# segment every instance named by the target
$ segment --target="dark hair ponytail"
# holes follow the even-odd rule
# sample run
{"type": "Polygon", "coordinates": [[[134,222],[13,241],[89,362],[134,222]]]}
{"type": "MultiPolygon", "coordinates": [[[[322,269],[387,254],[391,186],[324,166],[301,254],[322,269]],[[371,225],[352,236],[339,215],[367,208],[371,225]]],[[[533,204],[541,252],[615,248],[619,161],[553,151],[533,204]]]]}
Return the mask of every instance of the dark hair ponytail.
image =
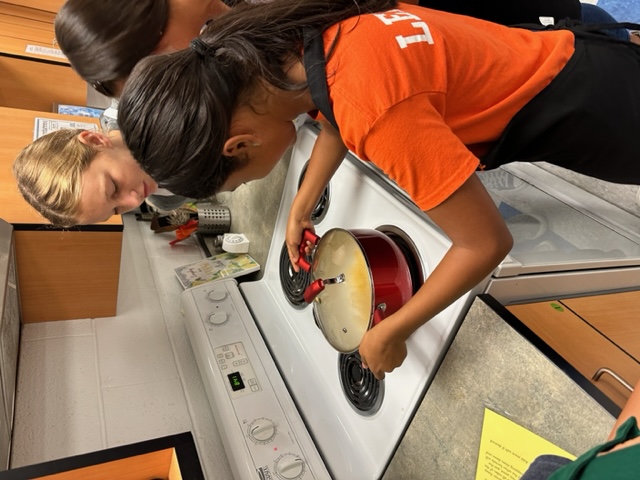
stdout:
{"type": "Polygon", "coordinates": [[[168,0],[67,0],[60,9],[55,20],[55,33],[58,44],[78,74],[102,93],[113,95],[116,90],[116,82],[124,80],[139,60],[152,52],[158,43],[168,18],[168,0]]]}
{"type": "Polygon", "coordinates": [[[193,198],[204,198],[215,193],[234,168],[232,158],[221,162],[223,145],[227,137],[227,130],[240,92],[244,86],[242,72],[232,64],[226,65],[199,57],[191,48],[168,55],[156,55],[145,58],[137,65],[125,86],[118,108],[118,124],[125,143],[144,170],[162,186],[177,194],[193,198]]]}
{"type": "Polygon", "coordinates": [[[135,68],[125,86],[119,105],[119,124],[125,142],[144,170],[161,185],[174,193],[194,198],[203,198],[215,194],[230,174],[242,164],[242,159],[225,157],[222,153],[232,115],[240,103],[248,101],[251,90],[258,82],[266,82],[282,90],[303,90],[307,84],[293,84],[287,79],[285,66],[295,59],[301,59],[303,48],[303,33],[306,28],[313,28],[320,32],[339,21],[362,14],[387,10],[397,5],[395,0],[276,0],[263,4],[243,4],[214,20],[191,48],[170,54],[145,58],[135,68]]]}

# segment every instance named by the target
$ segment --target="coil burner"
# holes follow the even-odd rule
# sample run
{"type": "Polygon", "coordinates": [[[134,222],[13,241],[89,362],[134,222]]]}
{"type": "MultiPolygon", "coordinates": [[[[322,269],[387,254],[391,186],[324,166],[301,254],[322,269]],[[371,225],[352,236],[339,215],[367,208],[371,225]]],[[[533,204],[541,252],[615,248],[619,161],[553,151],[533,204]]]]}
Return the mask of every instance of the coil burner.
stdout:
{"type": "Polygon", "coordinates": [[[286,244],[283,244],[280,257],[280,282],[286,298],[293,306],[300,307],[308,306],[303,297],[306,287],[311,283],[311,274],[301,269],[297,272],[294,270],[288,255],[286,244]]]}
{"type": "Polygon", "coordinates": [[[372,415],[376,413],[382,403],[384,392],[383,382],[376,379],[371,371],[362,367],[362,361],[360,355],[356,352],[346,354],[340,354],[339,359],[339,374],[343,391],[347,399],[355,410],[362,415],[372,415]]]}
{"type": "MultiPolygon", "coordinates": [[[[330,184],[325,187],[318,201],[311,214],[311,219],[314,224],[315,225],[319,224],[325,216],[329,207],[330,199],[330,184]]],[[[301,172],[298,184],[298,189],[300,188],[306,172],[308,164],[308,161],[304,166],[301,172]]]]}

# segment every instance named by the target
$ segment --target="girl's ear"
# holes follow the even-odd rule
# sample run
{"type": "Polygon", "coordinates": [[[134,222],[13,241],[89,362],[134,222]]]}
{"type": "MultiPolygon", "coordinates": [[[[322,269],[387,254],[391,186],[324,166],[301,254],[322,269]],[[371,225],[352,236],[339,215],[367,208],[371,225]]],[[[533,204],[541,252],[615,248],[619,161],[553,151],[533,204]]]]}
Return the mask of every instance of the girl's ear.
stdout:
{"type": "Polygon", "coordinates": [[[255,135],[249,134],[241,134],[230,137],[226,142],[223,147],[223,155],[232,157],[233,156],[237,156],[242,153],[246,153],[246,150],[251,147],[255,147],[260,146],[260,143],[255,135]]]}
{"type": "Polygon", "coordinates": [[[105,134],[101,132],[84,130],[77,137],[79,141],[85,145],[89,146],[100,147],[108,147],[112,146],[110,138],[105,134]]]}

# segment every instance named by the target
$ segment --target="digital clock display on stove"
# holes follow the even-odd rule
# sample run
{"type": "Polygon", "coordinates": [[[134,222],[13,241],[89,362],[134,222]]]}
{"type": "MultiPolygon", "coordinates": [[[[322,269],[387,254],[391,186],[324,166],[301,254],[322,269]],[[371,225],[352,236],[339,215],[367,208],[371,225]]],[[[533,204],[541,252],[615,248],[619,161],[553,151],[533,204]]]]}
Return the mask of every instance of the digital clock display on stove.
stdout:
{"type": "Polygon", "coordinates": [[[232,389],[234,391],[238,391],[244,389],[245,387],[244,383],[239,372],[234,372],[227,375],[232,389]]]}

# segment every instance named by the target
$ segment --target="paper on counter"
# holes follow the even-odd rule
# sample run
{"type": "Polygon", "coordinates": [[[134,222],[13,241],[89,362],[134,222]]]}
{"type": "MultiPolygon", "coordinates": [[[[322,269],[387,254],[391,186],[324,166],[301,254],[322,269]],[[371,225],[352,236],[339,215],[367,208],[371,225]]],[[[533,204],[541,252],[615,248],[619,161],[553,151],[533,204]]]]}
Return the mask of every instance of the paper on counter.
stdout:
{"type": "Polygon", "coordinates": [[[99,127],[94,123],[82,122],[65,120],[39,117],[36,117],[34,121],[34,132],[33,141],[40,137],[54,131],[67,128],[97,131],[99,127]]]}
{"type": "Polygon", "coordinates": [[[182,286],[186,289],[212,281],[227,277],[236,277],[254,272],[260,269],[260,265],[250,256],[244,253],[237,254],[231,253],[223,253],[176,268],[174,270],[182,286]]]}
{"type": "Polygon", "coordinates": [[[526,470],[531,462],[539,455],[548,454],[561,456],[572,459],[576,457],[550,442],[507,418],[485,407],[476,475],[476,480],[518,480],[526,470]]]}

